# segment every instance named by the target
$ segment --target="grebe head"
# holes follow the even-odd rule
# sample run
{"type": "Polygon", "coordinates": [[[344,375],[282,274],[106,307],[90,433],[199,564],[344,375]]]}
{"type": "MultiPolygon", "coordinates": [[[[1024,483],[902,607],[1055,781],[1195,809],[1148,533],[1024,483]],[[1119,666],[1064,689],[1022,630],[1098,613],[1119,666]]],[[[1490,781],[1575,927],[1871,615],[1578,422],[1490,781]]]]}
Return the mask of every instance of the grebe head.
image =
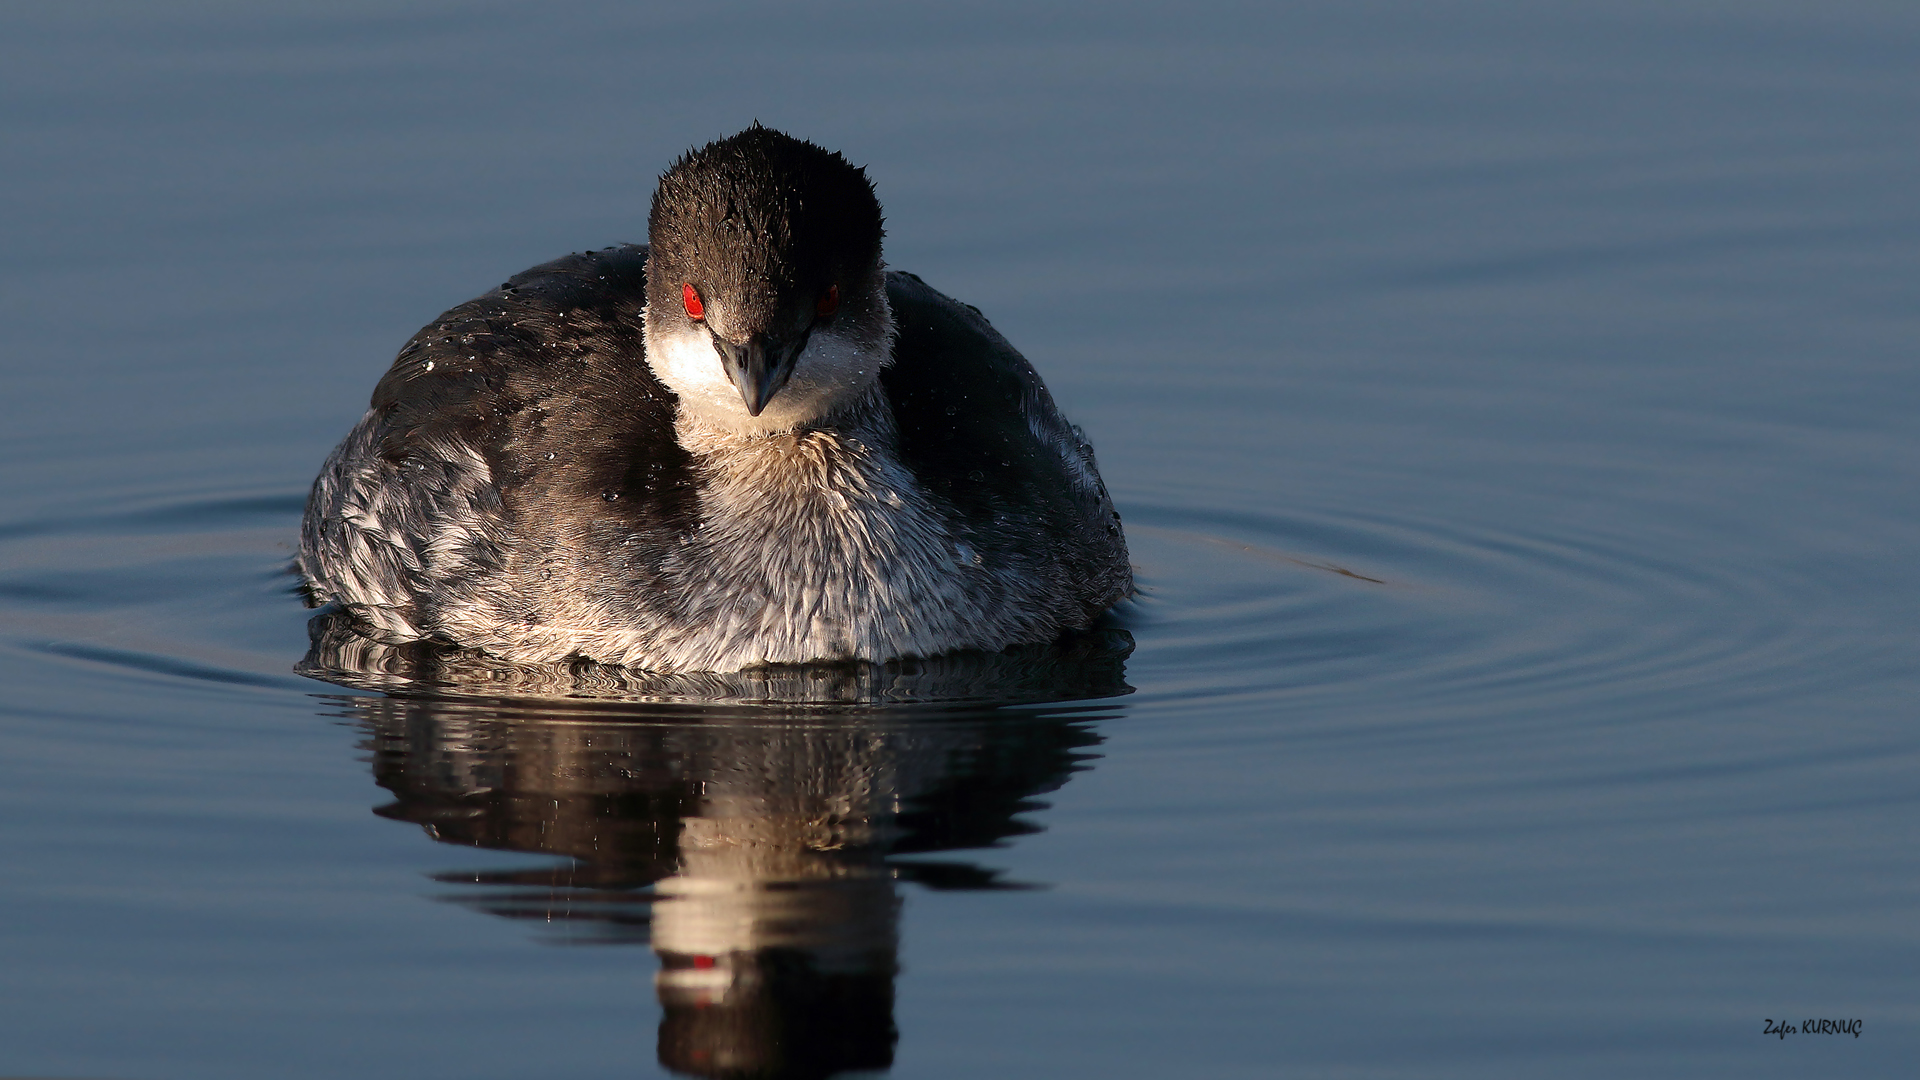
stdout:
{"type": "Polygon", "coordinates": [[[821,420],[865,398],[889,356],[893,331],[881,261],[882,215],[868,177],[840,155],[757,124],[738,134],[687,153],[663,175],[653,200],[649,223],[646,334],[648,360],[661,381],[679,396],[681,420],[725,433],[754,434],[788,431],[821,420]]]}

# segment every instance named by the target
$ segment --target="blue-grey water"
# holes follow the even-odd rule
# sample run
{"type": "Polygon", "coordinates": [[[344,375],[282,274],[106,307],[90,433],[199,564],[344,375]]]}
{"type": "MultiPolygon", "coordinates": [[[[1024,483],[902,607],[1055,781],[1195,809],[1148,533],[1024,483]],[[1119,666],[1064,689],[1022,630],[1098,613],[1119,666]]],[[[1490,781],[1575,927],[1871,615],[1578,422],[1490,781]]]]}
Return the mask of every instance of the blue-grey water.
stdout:
{"type": "Polygon", "coordinates": [[[897,1077],[1907,1077],[1920,1056],[1920,656],[1920,7],[1876,0],[1034,5],[905,5],[76,2],[0,12],[0,1074],[79,1078],[801,1076],[888,1065],[897,1077]],[[333,684],[301,676],[309,619],[287,574],[306,485],[404,339],[441,310],[562,252],[641,238],[652,179],[677,153],[760,118],[866,163],[889,213],[889,262],[980,308],[1029,356],[1094,443],[1127,525],[1142,588],[1105,636],[1054,662],[897,669],[850,687],[831,676],[705,704],[697,687],[643,694],[602,672],[548,701],[517,685],[333,684]],[[740,698],[869,693],[890,703],[866,708],[764,707],[740,698]],[[1858,1034],[1762,1034],[1806,1019],[1859,1020],[1858,1034]]]}

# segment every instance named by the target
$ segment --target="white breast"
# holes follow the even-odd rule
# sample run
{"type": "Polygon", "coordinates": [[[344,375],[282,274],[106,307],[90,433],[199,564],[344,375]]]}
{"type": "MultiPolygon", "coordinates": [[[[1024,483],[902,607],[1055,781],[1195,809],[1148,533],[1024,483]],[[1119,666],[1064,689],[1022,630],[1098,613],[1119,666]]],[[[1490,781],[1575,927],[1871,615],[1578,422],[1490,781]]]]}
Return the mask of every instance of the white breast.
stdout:
{"type": "Polygon", "coordinates": [[[988,587],[988,569],[930,513],[928,495],[887,450],[890,425],[871,424],[845,431],[750,437],[682,429],[682,441],[695,453],[706,481],[702,497],[705,525],[665,567],[681,585],[677,629],[653,645],[671,654],[671,666],[727,670],[758,663],[933,654],[969,647],[999,647],[983,597],[1001,591],[988,587]]]}

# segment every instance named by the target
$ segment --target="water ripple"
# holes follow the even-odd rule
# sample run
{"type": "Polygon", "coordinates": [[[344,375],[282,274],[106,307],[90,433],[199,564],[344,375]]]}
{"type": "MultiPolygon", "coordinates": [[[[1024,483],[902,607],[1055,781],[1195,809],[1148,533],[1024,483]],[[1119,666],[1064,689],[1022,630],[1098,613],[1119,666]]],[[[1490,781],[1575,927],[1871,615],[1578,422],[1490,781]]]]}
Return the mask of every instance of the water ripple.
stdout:
{"type": "MultiPolygon", "coordinates": [[[[1124,504],[1142,590],[1117,616],[1142,647],[1129,661],[1124,641],[1055,657],[955,667],[947,662],[865,673],[788,673],[747,680],[665,680],[570,664],[546,673],[446,653],[383,653],[379,663],[345,662],[336,628],[322,627],[302,672],[370,690],[676,700],[847,702],[866,695],[892,701],[1069,699],[1127,692],[1129,679],[1159,700],[1263,700],[1294,707],[1339,694],[1388,694],[1435,714],[1506,706],[1535,710],[1606,700],[1652,711],[1806,693],[1855,678],[1860,665],[1874,662],[1800,614],[1820,607],[1822,585],[1809,570],[1747,571],[1751,558],[1674,559],[1621,533],[1498,529],[1414,513],[1307,504],[1280,510],[1195,509],[1168,497],[1124,504]]],[[[214,682],[278,687],[297,657],[263,657],[252,671],[195,658],[257,651],[257,639],[233,626],[305,618],[282,594],[302,500],[290,493],[181,497],[95,515],[0,524],[0,622],[58,628],[57,643],[27,645],[34,651],[214,682]],[[119,629],[130,624],[146,635],[131,649],[119,629]]]]}
{"type": "Polygon", "coordinates": [[[1808,574],[1741,572],[1732,560],[1664,558],[1626,537],[1594,533],[1498,531],[1431,517],[1345,509],[1223,512],[1181,507],[1170,502],[1128,506],[1129,531],[1141,570],[1140,663],[1167,665],[1170,680],[1148,679],[1160,694],[1271,694],[1280,699],[1348,690],[1393,688],[1432,707],[1444,703],[1541,707],[1609,699],[1667,708],[1708,697],[1723,702],[1758,696],[1803,694],[1850,677],[1849,651],[1798,615],[1818,600],[1822,586],[1808,574]]]}

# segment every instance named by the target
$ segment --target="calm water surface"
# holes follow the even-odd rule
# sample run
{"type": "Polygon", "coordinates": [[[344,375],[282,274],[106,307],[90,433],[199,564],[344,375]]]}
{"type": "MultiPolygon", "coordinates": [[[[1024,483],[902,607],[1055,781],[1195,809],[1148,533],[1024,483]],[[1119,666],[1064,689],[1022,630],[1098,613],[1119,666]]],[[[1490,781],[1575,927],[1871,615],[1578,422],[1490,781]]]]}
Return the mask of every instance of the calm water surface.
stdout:
{"type": "Polygon", "coordinates": [[[1920,1056],[1917,588],[1920,584],[1919,13],[1893,2],[1343,4],[825,9],[408,3],[181,3],[76,3],[0,14],[0,673],[0,1074],[112,1078],[756,1075],[1345,1077],[1906,1076],[1920,1056]],[[1143,591],[1101,633],[1035,655],[670,683],[601,669],[541,675],[420,653],[344,663],[286,574],[306,486],[403,340],[437,312],[555,254],[641,237],[652,179],[679,151],[760,118],[867,162],[889,212],[889,261],[978,306],[1031,357],[1097,446],[1130,535],[1143,591]],[[1761,1034],[1779,1019],[1861,1019],[1860,1036],[1761,1034]]]}

